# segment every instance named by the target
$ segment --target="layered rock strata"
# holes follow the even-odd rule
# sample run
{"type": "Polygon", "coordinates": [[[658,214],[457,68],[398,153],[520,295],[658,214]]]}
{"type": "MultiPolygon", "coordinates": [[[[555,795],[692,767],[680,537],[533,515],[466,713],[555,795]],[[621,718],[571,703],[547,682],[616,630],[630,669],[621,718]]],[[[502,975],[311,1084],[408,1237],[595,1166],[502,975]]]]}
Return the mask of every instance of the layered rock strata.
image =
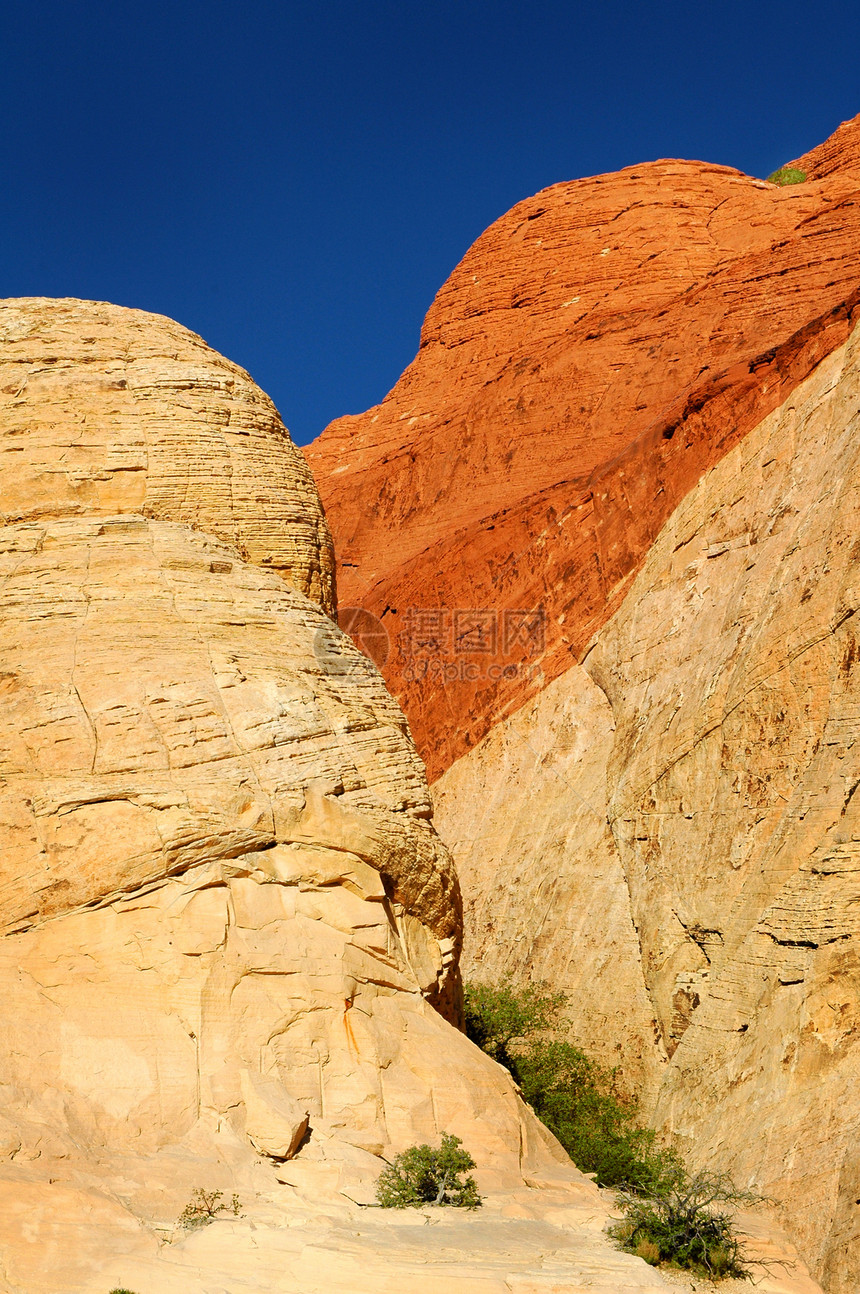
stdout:
{"type": "Polygon", "coordinates": [[[466,897],[469,972],[543,976],[572,992],[575,1027],[592,1050],[621,1064],[633,1086],[643,1081],[655,1123],[673,1134],[692,1163],[716,1167],[780,1201],[787,1225],[829,1294],[850,1294],[860,1283],[860,1225],[857,1214],[860,1051],[860,956],[858,691],[860,564],[855,515],[860,485],[860,328],[692,488],[664,526],[617,612],[593,639],[583,659],[450,769],[434,788],[440,831],[455,848],[466,897]]]}
{"type": "MultiPolygon", "coordinates": [[[[34,1023],[46,1009],[35,964],[69,960],[70,998],[79,1002],[80,1029],[68,1004],[35,1084],[27,1084],[28,1048],[13,1049],[7,1078],[23,1116],[41,1107],[38,1092],[80,1087],[83,1112],[74,1121],[99,1127],[106,1109],[109,1145],[122,1134],[157,1146],[182,1134],[201,1113],[245,1107],[280,1064],[295,1077],[302,1065],[274,1059],[286,1033],[312,1013],[314,1036],[327,1037],[322,997],[333,998],[348,1071],[362,1026],[349,1016],[363,992],[420,993],[457,1017],[456,966],[461,928],[459,891],[449,856],[433,830],[426,782],[402,715],[376,671],[315,604],[289,584],[299,570],[304,584],[331,591],[330,543],[311,479],[272,408],[246,377],[170,321],[98,304],[9,302],[0,311],[0,332],[6,338],[0,491],[7,514],[0,535],[0,679],[0,799],[2,928],[37,997],[11,1016],[34,1023]],[[75,982],[76,946],[112,1021],[128,975],[144,963],[155,969],[152,1008],[128,1011],[131,1036],[170,1037],[162,1064],[156,1046],[125,1064],[76,1068],[61,1040],[79,1032],[83,1051],[101,1046],[85,1033],[94,1004],[75,982]],[[259,977],[273,1020],[256,1000],[241,1007],[265,1035],[268,1061],[232,1045],[227,1021],[235,993],[246,995],[259,977]],[[250,538],[256,514],[263,519],[255,564],[201,526],[250,538]],[[212,441],[237,457],[224,476],[205,470],[212,441]],[[183,391],[175,423],[168,396],[183,391]],[[267,545],[265,521],[280,509],[267,545]],[[128,1079],[130,1107],[117,1094],[128,1079]]],[[[331,1116],[337,1102],[319,1091],[315,1100],[331,1116]]],[[[121,1058],[135,1048],[115,1039],[121,1058]]]]}
{"type": "Polygon", "coordinates": [[[386,876],[392,901],[421,918],[452,950],[459,935],[459,895],[449,857],[431,828],[427,785],[403,718],[374,668],[313,604],[287,587],[278,575],[240,561],[235,550],[185,526],[124,514],[114,517],[47,520],[3,527],[0,607],[4,633],[0,654],[4,704],[0,718],[5,836],[2,851],[3,924],[8,930],[134,890],[199,865],[251,857],[273,875],[340,878],[342,867],[373,872],[374,895],[387,899],[379,874],[386,876]]]}
{"type": "Polygon", "coordinates": [[[574,660],[618,606],[664,522],[688,490],[848,336],[855,315],[860,224],[856,120],[803,160],[811,179],[782,189],[721,166],[668,160],[552,187],[517,205],[477,240],[437,296],[425,320],[418,356],[380,406],[333,423],[307,451],[339,549],[341,603],[372,612],[389,636],[374,654],[406,712],[432,779],[574,660]]]}
{"type": "MultiPolygon", "coordinates": [[[[461,1136],[479,1163],[482,1189],[523,1196],[543,1182],[600,1221],[558,1234],[576,1252],[559,1279],[592,1269],[605,1289],[656,1290],[663,1286],[639,1261],[617,1254],[599,1233],[607,1208],[522,1103],[508,1075],[445,1020],[458,1015],[459,890],[449,855],[433,829],[426,779],[402,714],[376,670],[324,613],[332,604],[330,542],[313,484],[270,404],[243,374],[169,320],[91,303],[25,301],[0,304],[0,500],[0,1037],[0,1194],[2,1200],[0,1287],[9,1294],[90,1294],[116,1287],[317,1289],[322,1260],[332,1267],[328,1288],[380,1288],[378,1266],[369,1286],[349,1281],[362,1266],[354,1216],[370,1201],[383,1158],[448,1130],[461,1136]],[[175,1224],[194,1188],[238,1193],[246,1218],[188,1238],[175,1224]],[[299,1245],[278,1247],[297,1201],[305,1236],[299,1245]],[[346,1230],[333,1245],[324,1239],[335,1223],[346,1230]],[[337,1249],[359,1254],[338,1266],[337,1249]]],[[[527,1212],[525,1248],[541,1248],[541,1224],[527,1212]]]]}
{"type": "Polygon", "coordinates": [[[844,122],[825,142],[787,165],[803,172],[807,179],[822,179],[839,172],[860,172],[860,116],[844,122]]]}
{"type": "Polygon", "coordinates": [[[4,524],[48,517],[103,516],[131,513],[187,525],[233,545],[251,563],[270,567],[331,615],[335,610],[334,556],[331,538],[312,478],[269,399],[241,368],[211,350],[199,337],[169,319],[104,303],[34,298],[3,302],[0,312],[0,433],[3,455],[0,521],[4,524]]]}

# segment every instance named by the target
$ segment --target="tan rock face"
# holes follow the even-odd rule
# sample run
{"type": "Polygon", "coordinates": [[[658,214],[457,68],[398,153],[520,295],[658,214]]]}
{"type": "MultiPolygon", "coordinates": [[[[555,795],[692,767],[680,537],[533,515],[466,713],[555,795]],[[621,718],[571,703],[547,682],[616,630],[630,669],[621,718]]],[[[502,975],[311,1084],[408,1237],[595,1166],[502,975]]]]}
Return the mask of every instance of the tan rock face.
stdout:
{"type": "Polygon", "coordinates": [[[857,1224],[858,1026],[860,942],[858,874],[857,611],[860,604],[860,552],[855,529],[860,479],[860,332],[856,332],[693,489],[662,530],[618,612],[593,641],[584,661],[451,769],[435,788],[441,831],[458,846],[467,910],[476,921],[466,967],[499,964],[529,976],[537,970],[576,993],[574,1009],[592,1035],[615,1020],[624,1063],[634,1077],[643,1071],[643,1042],[655,1018],[660,1030],[644,1068],[659,1085],[653,1119],[674,1133],[692,1162],[716,1165],[781,1201],[788,1227],[831,1294],[850,1294],[860,1283],[860,1231],[857,1224]],[[525,822],[559,824],[566,803],[571,834],[546,851],[540,825],[529,840],[525,822]],[[502,765],[506,789],[493,803],[470,794],[502,765]],[[604,947],[618,959],[618,991],[596,957],[604,947]],[[598,685],[609,707],[592,698],[583,672],[598,685]],[[618,922],[626,896],[633,923],[618,922]],[[641,980],[629,986],[641,957],[641,980]],[[499,751],[513,752],[509,769],[499,751]]]}
{"type": "MultiPolygon", "coordinates": [[[[0,528],[0,679],[0,859],[3,929],[62,940],[56,917],[122,901],[153,909],[168,878],[181,878],[183,920],[168,945],[199,964],[224,946],[233,925],[255,929],[297,917],[284,892],[323,890],[334,907],[332,965],[342,969],[335,996],[348,1012],[363,981],[379,979],[456,1008],[456,963],[461,927],[459,892],[449,856],[433,830],[425,777],[402,715],[375,669],[316,606],[272,570],[244,561],[236,549],[189,525],[141,515],[151,494],[164,493],[173,430],[168,412],[139,416],[122,404],[129,390],[188,387],[185,403],[207,426],[209,391],[232,367],[173,324],[110,307],[27,301],[0,311],[15,368],[18,346],[52,355],[46,379],[35,362],[24,365],[5,421],[10,478],[3,503],[25,519],[0,528]],[[106,466],[130,447],[142,453],[131,476],[106,466]],[[354,921],[362,932],[354,955],[344,953],[354,921]],[[121,391],[119,409],[97,401],[115,387],[121,391]],[[182,352],[183,382],[173,360],[160,356],[182,352]],[[75,361],[75,336],[87,362],[75,361]],[[123,353],[122,368],[105,357],[123,353]],[[372,971],[379,956],[389,969],[372,971]]],[[[252,526],[253,514],[231,490],[205,493],[205,448],[192,444],[176,453],[189,497],[201,496],[196,519],[211,506],[239,529],[252,526]]],[[[246,430],[251,470],[260,465],[257,451],[270,442],[268,477],[298,511],[303,501],[288,472],[296,452],[271,421],[246,430]]],[[[298,974],[326,921],[320,908],[300,939],[288,927],[271,945],[287,949],[298,974]]],[[[299,511],[296,532],[305,544],[305,570],[323,570],[325,551],[299,511]]],[[[229,384],[245,383],[239,407],[266,409],[266,400],[237,369],[229,384]]],[[[109,940],[104,975],[121,974],[126,957],[109,940]]],[[[109,919],[92,917],[86,946],[95,947],[109,919]]],[[[260,471],[258,511],[266,516],[266,471],[260,471]]],[[[317,501],[309,519],[324,527],[317,501]]],[[[298,484],[314,492],[305,468],[298,484]]]]}
{"type": "Polygon", "coordinates": [[[76,1145],[96,1153],[152,1155],[205,1133],[210,1147],[237,1136],[274,1163],[292,1158],[309,1128],[315,1157],[327,1152],[336,1172],[345,1145],[367,1152],[364,1172],[374,1175],[372,1155],[438,1136],[436,1117],[461,1126],[482,1122],[484,1104],[497,1108],[498,1129],[485,1128],[486,1156],[514,1169],[520,1113],[513,1087],[422,1000],[420,984],[408,961],[381,886],[369,894],[331,881],[284,879],[266,852],[223,864],[202,864],[174,879],[92,910],[79,911],[5,939],[2,952],[3,1034],[19,1041],[4,1057],[2,1067],[6,1117],[17,1131],[16,1163],[46,1154],[80,1159],[76,1145]],[[434,1104],[430,1093],[444,1076],[450,1095],[434,1104]]]}
{"type": "Polygon", "coordinates": [[[678,1042],[656,1112],[702,1156],[713,1156],[787,1202],[796,1236],[831,1290],[849,1292],[860,1279],[860,1243],[852,1168],[857,1142],[858,901],[856,856],[860,830],[852,794],[860,775],[857,753],[857,610],[860,605],[860,555],[856,534],[860,384],[857,331],[848,347],[835,352],[803,387],[685,500],[650,556],[629,608],[599,641],[587,667],[610,697],[618,727],[610,768],[610,818],[627,869],[649,986],[666,1037],[678,1042]],[[670,1022],[670,1002],[695,978],[688,1028],[670,1022]]]}
{"type": "Polygon", "coordinates": [[[107,516],[131,512],[191,526],[234,545],[250,562],[270,567],[331,614],[335,606],[333,547],[317,493],[301,453],[294,447],[273,404],[241,368],[212,351],[199,337],[167,318],[103,303],[33,298],[0,302],[0,521],[5,523],[60,516],[107,516]]]}
{"type": "Polygon", "coordinates": [[[133,311],[62,301],[8,303],[0,309],[4,437],[0,526],[0,1287],[30,1294],[96,1294],[134,1274],[149,1288],[228,1281],[231,1287],[298,1291],[318,1287],[319,1261],[309,1256],[299,1280],[276,1239],[300,1199],[304,1226],[317,1238],[333,1225],[326,1209],[352,1230],[342,1290],[362,1266],[350,1201],[370,1202],[382,1159],[445,1130],[460,1135],[479,1164],[483,1189],[528,1194],[527,1179],[560,1191],[560,1207],[578,1200],[600,1223],[577,1222],[587,1269],[604,1263],[604,1289],[656,1290],[663,1284],[598,1234],[607,1210],[517,1096],[510,1077],[443,1018],[459,1016],[458,957],[462,928],[458,881],[433,825],[425,774],[397,705],[374,667],[323,612],[331,604],[330,542],[310,478],[270,405],[243,374],[172,323],[133,311]],[[240,1192],[247,1216],[237,1249],[197,1254],[191,1241],[178,1269],[156,1236],[180,1241],[176,1220],[196,1187],[240,1192]],[[257,1224],[268,1227],[268,1258],[259,1255],[257,1224]]]}
{"type": "Polygon", "coordinates": [[[455,856],[464,887],[464,973],[470,978],[498,980],[511,976],[522,984],[540,980],[569,994],[567,1011],[576,1040],[608,1067],[620,1066],[627,1090],[647,1100],[655,1096],[665,1060],[657,1020],[645,986],[626,877],[607,819],[607,768],[616,729],[607,698],[583,669],[575,665],[459,760],[432,787],[436,823],[455,856]]]}
{"type": "Polygon", "coordinates": [[[375,670],[319,610],[272,573],[244,563],[233,550],[188,528],[126,515],[115,518],[81,518],[6,526],[2,532],[2,672],[5,704],[0,715],[0,773],[4,778],[3,921],[8,929],[151,883],[205,862],[293,846],[287,872],[336,881],[352,867],[389,878],[392,898],[423,918],[442,939],[459,937],[458,893],[450,861],[428,824],[429,802],[421,766],[398,708],[375,670]],[[309,850],[328,849],[323,866],[309,850]]]}

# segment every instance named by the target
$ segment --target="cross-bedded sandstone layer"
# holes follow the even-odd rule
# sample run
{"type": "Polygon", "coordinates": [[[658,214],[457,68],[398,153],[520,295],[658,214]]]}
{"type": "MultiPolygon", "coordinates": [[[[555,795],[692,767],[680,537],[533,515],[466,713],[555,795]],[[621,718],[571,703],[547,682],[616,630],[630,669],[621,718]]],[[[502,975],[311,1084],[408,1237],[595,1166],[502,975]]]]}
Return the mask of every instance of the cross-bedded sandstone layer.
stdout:
{"type": "Polygon", "coordinates": [[[621,1068],[632,1088],[646,1094],[656,1124],[674,1132],[690,1162],[717,1168],[777,1199],[800,1250],[831,1294],[853,1294],[860,1281],[858,1080],[860,1076],[860,640],[860,547],[856,527],[860,479],[860,327],[695,486],[664,525],[614,617],[594,636],[585,657],[454,765],[434,786],[437,820],[458,861],[465,897],[468,973],[544,977],[572,994],[573,1025],[590,1050],[621,1068]]]}
{"type": "Polygon", "coordinates": [[[811,180],[782,189],[721,166],[666,160],[553,187],[517,205],[478,239],[438,294],[425,320],[418,356],[383,403],[362,415],[336,420],[307,451],[338,546],[341,605],[365,607],[385,624],[391,644],[384,675],[406,712],[431,779],[579,656],[591,636],[614,612],[663,524],[687,491],[847,337],[856,314],[860,237],[857,120],[805,158],[811,180]],[[544,622],[530,635],[516,616],[539,610],[544,622]]]}
{"type": "Polygon", "coordinates": [[[384,897],[381,872],[394,898],[454,948],[460,932],[459,894],[450,859],[427,821],[431,812],[423,769],[406,731],[406,722],[375,669],[314,605],[288,587],[276,573],[242,562],[235,550],[186,526],[128,515],[32,521],[0,530],[0,616],[4,629],[0,655],[3,703],[0,720],[2,926],[11,930],[178,875],[199,864],[258,858],[274,872],[315,873],[313,858],[292,865],[308,845],[320,852],[320,871],[337,881],[337,866],[374,869],[373,889],[384,897]]]}
{"type": "Polygon", "coordinates": [[[33,298],[0,302],[0,523],[64,516],[110,516],[127,512],[184,524],[234,545],[249,562],[270,567],[332,615],[335,608],[334,557],[331,539],[312,478],[271,402],[242,369],[219,355],[186,328],[166,318],[105,303],[33,298]]]}
{"type": "MultiPolygon", "coordinates": [[[[167,319],[90,302],[13,301],[0,306],[0,930],[45,949],[63,946],[64,920],[87,911],[95,947],[119,911],[164,907],[165,886],[176,892],[150,937],[209,967],[206,982],[242,924],[279,931],[240,974],[266,974],[267,956],[274,958],[269,985],[319,968],[345,1019],[363,992],[422,993],[456,1019],[460,892],[447,851],[434,833],[425,776],[401,712],[377,672],[299,585],[331,607],[331,543],[312,480],[269,401],[238,368],[167,319]],[[309,902],[319,924],[303,910],[297,916],[295,894],[320,890],[326,898],[309,902]],[[336,902],[327,937],[321,908],[336,902]],[[236,884],[250,917],[238,914],[236,884]]],[[[103,950],[103,988],[130,969],[126,938],[103,950]]],[[[142,1086],[138,1136],[158,1144],[177,1132],[159,1124],[142,1086]]],[[[196,1076],[182,1099],[200,1118],[206,1029],[198,1020],[196,1076]]],[[[170,1060],[151,1077],[155,1099],[183,1084],[170,1060]]],[[[121,1086],[126,1047],[99,1068],[103,1087],[121,1086]]],[[[59,1046],[56,1077],[48,1084],[58,1098],[71,1061],[59,1046]]],[[[158,1012],[171,1013],[169,984],[153,1011],[149,1031],[158,1034],[158,1012]]],[[[323,1010],[307,984],[292,1011],[323,1010]]],[[[82,1076],[83,1101],[99,1106],[95,1076],[82,1076]]],[[[236,1068],[228,1046],[215,1067],[236,1068]]]]}

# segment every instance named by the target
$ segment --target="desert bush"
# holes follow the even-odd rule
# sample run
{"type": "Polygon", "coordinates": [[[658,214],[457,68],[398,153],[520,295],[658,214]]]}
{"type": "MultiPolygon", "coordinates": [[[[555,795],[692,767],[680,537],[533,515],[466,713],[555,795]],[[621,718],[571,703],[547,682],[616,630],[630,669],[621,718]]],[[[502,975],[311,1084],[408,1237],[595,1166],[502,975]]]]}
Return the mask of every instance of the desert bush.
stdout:
{"type": "Polygon", "coordinates": [[[134,1294],[134,1292],[123,1288],[117,1288],[110,1291],[110,1294],[134,1294]]]}
{"type": "Polygon", "coordinates": [[[237,1194],[233,1194],[230,1204],[223,1202],[223,1191],[208,1191],[203,1188],[197,1188],[179,1218],[179,1225],[188,1229],[193,1229],[208,1225],[224,1212],[239,1217],[241,1205],[237,1194]]]}
{"type": "Polygon", "coordinates": [[[497,984],[474,983],[468,982],[464,985],[464,1005],[465,1029],[467,1036],[488,1054],[514,1073],[516,1060],[510,1049],[512,1042],[521,1042],[535,1034],[556,1028],[566,1002],[565,994],[552,992],[543,984],[532,985],[526,992],[516,989],[508,980],[497,984]]]}
{"type": "Polygon", "coordinates": [[[403,1208],[430,1205],[478,1208],[482,1202],[473,1177],[462,1178],[462,1174],[476,1166],[470,1154],[462,1148],[462,1141],[457,1137],[443,1132],[440,1149],[435,1149],[426,1144],[415,1146],[396,1156],[392,1163],[381,1173],[377,1183],[376,1194],[378,1204],[383,1207],[403,1208]]]}
{"type": "Polygon", "coordinates": [[[679,1179],[684,1169],[674,1151],[658,1146],[655,1132],[637,1123],[635,1102],[617,1092],[614,1074],[593,1063],[577,1046],[560,1039],[537,1039],[518,1057],[518,1078],[524,1098],[582,1171],[593,1174],[599,1186],[620,1187],[645,1195],[668,1187],[679,1179]]]}
{"type": "Polygon", "coordinates": [[[782,186],[805,182],[807,177],[806,173],[797,168],[789,166],[783,166],[772,173],[767,177],[767,181],[782,186]]]}
{"type": "Polygon", "coordinates": [[[726,1175],[702,1172],[685,1176],[672,1186],[646,1198],[622,1191],[617,1195],[624,1218],[610,1227],[609,1232],[622,1248],[643,1258],[654,1266],[663,1261],[688,1270],[699,1276],[714,1279],[751,1277],[741,1243],[734,1230],[734,1209],[741,1205],[759,1203],[761,1197],[738,1189],[726,1175]]]}
{"type": "Polygon", "coordinates": [[[598,1184],[644,1193],[671,1185],[683,1171],[676,1153],[658,1146],[654,1132],[636,1123],[636,1103],[618,1090],[615,1073],[599,1066],[574,1044],[559,1035],[563,1029],[564,995],[550,991],[544,984],[520,990],[507,981],[497,985],[467,984],[464,990],[466,1034],[512,1073],[526,1100],[582,1171],[594,1174],[598,1184]]]}
{"type": "Polygon", "coordinates": [[[554,1134],[580,1169],[593,1174],[599,1186],[615,1187],[624,1217],[609,1230],[621,1247],[655,1266],[666,1262],[710,1278],[748,1276],[741,1244],[735,1233],[732,1207],[760,1202],[760,1197],[737,1189],[728,1177],[706,1173],[690,1174],[675,1151],[659,1146],[654,1132],[636,1122],[636,1102],[619,1091],[616,1073],[599,1066],[565,1036],[564,997],[540,984],[521,990],[506,982],[497,985],[469,984],[465,986],[465,1028],[469,1037],[510,1071],[528,1104],[554,1134]]]}

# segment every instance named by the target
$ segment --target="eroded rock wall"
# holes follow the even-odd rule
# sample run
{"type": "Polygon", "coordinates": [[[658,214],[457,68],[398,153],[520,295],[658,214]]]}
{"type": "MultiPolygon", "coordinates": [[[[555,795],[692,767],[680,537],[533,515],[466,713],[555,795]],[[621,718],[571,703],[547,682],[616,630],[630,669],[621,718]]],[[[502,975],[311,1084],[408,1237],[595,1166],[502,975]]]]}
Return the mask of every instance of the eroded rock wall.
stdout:
{"type": "Polygon", "coordinates": [[[860,825],[853,793],[860,776],[858,745],[857,611],[860,606],[860,554],[855,531],[860,462],[860,334],[856,333],[773,415],[685,499],[650,555],[628,606],[599,638],[585,665],[610,698],[618,726],[610,766],[610,817],[627,872],[649,988],[667,1039],[676,1047],[655,1114],[690,1146],[694,1157],[715,1159],[786,1201],[793,1228],[832,1290],[848,1293],[860,1278],[860,1231],[851,1194],[860,1116],[856,1095],[860,1058],[856,1045],[860,1000],[857,859],[860,825]]]}
{"type": "Polygon", "coordinates": [[[695,486],[665,524],[619,610],[593,640],[584,660],[451,768],[435,787],[441,832],[455,844],[471,926],[466,971],[479,974],[485,963],[530,977],[538,971],[574,993],[573,1011],[588,1041],[609,1022],[623,1021],[621,1059],[637,1076],[649,1022],[659,1022],[648,1071],[657,1076],[653,1121],[674,1134],[692,1163],[716,1166],[779,1200],[788,1226],[830,1294],[850,1294],[860,1281],[857,1177],[860,978],[858,690],[860,563],[856,521],[860,482],[860,329],[695,486]],[[547,852],[539,825],[530,839],[525,823],[560,823],[566,804],[570,834],[547,852]],[[492,801],[474,795],[500,767],[506,788],[492,801]],[[601,952],[618,948],[619,979],[602,974],[601,952]],[[567,934],[585,912],[589,934],[578,943],[567,934]],[[599,687],[607,705],[591,699],[584,675],[599,687]],[[627,902],[632,922],[618,924],[627,902]]]}
{"type": "MultiPolygon", "coordinates": [[[[122,1261],[162,1287],[173,1264],[158,1245],[184,1237],[176,1221],[195,1187],[240,1192],[247,1215],[240,1256],[213,1248],[183,1267],[179,1282],[246,1281],[292,1292],[317,1288],[312,1259],[302,1280],[255,1263],[257,1221],[268,1225],[269,1264],[293,1201],[326,1232],[333,1212],[369,1203],[385,1157],[447,1131],[460,1135],[479,1163],[484,1188],[527,1192],[526,1175],[598,1207],[598,1195],[524,1106],[508,1075],[457,1031],[461,902],[450,855],[434,830],[427,782],[404,717],[376,669],[324,612],[332,607],[330,540],[311,478],[268,401],[241,372],[168,320],[91,303],[23,301],[0,304],[0,433],[0,983],[0,1164],[2,1289],[90,1294],[119,1282],[122,1261]]],[[[607,1288],[655,1289],[662,1284],[596,1234],[584,1249],[605,1256],[607,1288]]]]}
{"type": "Polygon", "coordinates": [[[609,1068],[619,1067],[626,1090],[648,1103],[656,1094],[666,1057],[657,1020],[645,983],[625,872],[607,818],[607,770],[616,728],[606,696],[581,667],[574,666],[506,721],[500,722],[474,750],[456,762],[432,787],[436,821],[455,858],[464,887],[464,970],[467,977],[498,981],[510,977],[521,984],[541,981],[568,994],[567,1011],[574,1039],[609,1068]]]}
{"type": "Polygon", "coordinates": [[[377,673],[322,612],[275,574],[243,562],[235,550],[188,527],[128,515],[32,522],[2,528],[3,709],[0,724],[4,805],[3,924],[13,928],[186,871],[191,865],[294,844],[348,853],[386,875],[394,897],[452,944],[459,935],[459,897],[450,860],[427,821],[431,813],[424,775],[401,713],[377,673]]]}

